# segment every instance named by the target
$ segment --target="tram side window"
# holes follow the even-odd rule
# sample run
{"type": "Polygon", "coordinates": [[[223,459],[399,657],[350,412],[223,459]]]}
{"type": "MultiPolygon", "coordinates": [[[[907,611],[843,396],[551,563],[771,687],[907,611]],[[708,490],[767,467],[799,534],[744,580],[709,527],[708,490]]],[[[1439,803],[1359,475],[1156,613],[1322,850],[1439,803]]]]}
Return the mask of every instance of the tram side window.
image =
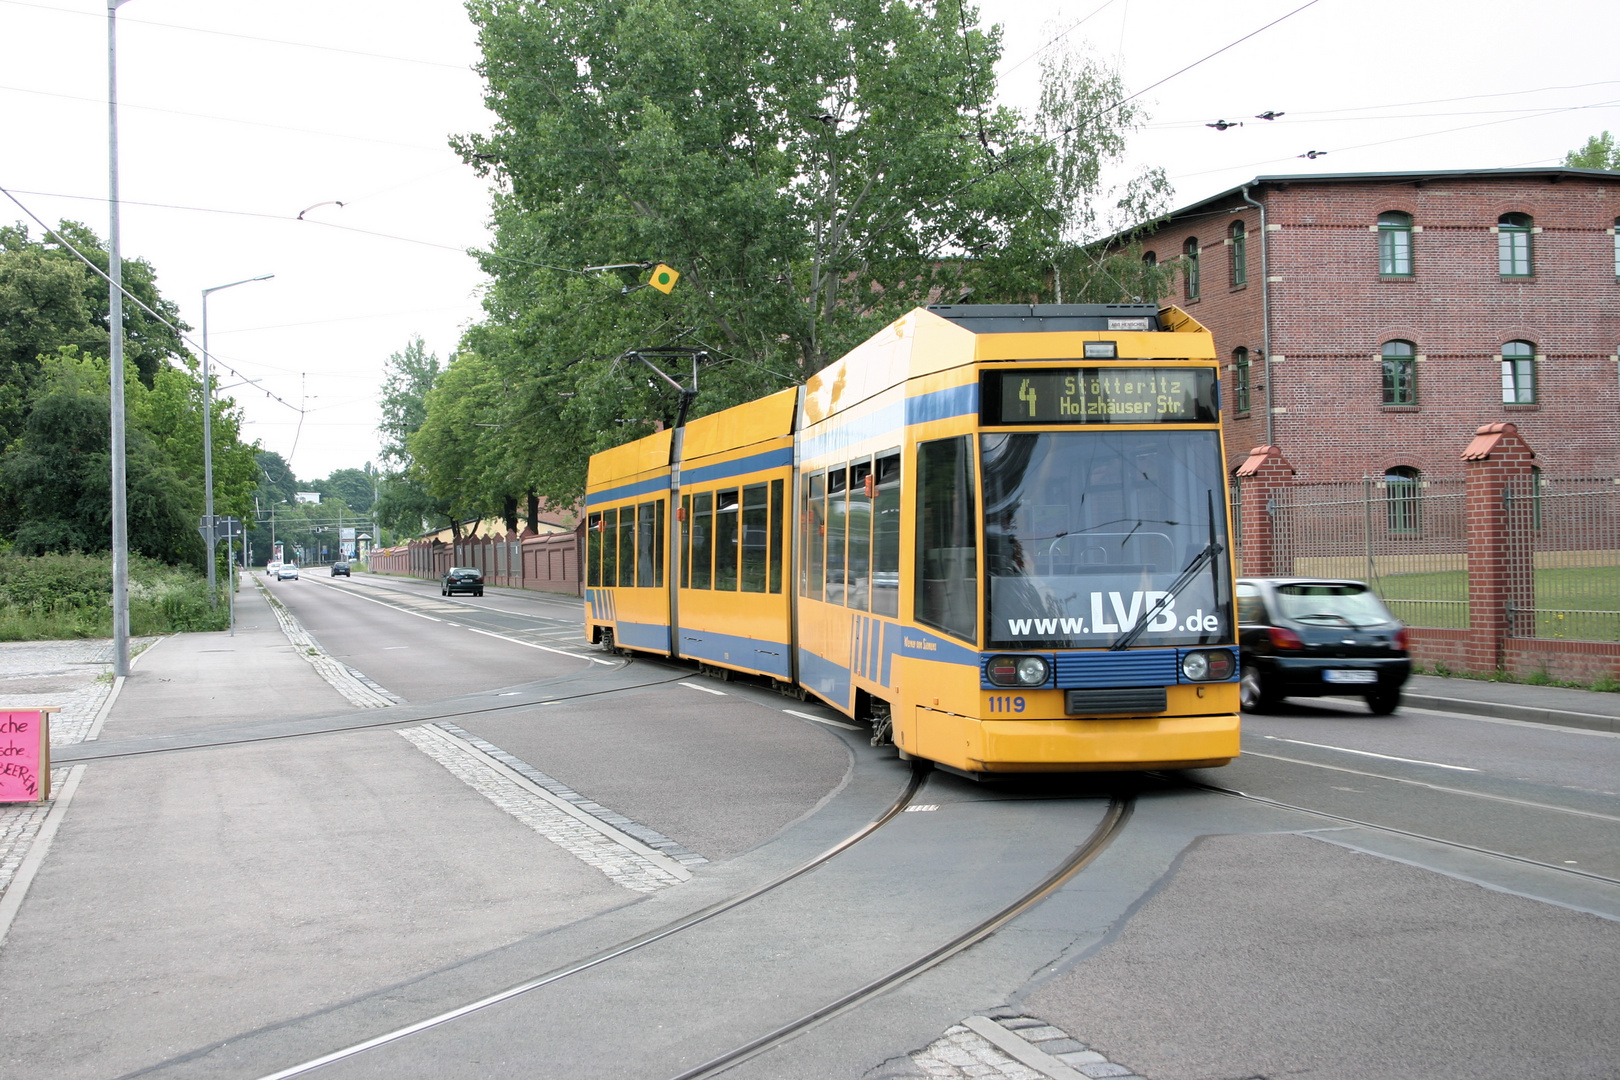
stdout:
{"type": "Polygon", "coordinates": [[[666,503],[661,499],[654,504],[654,528],[653,547],[654,587],[663,587],[665,583],[664,577],[665,571],[666,547],[665,541],[666,531],[666,503]]]}
{"type": "Polygon", "coordinates": [[[783,559],[784,503],[784,481],[779,478],[770,482],[769,588],[772,594],[782,594],[783,559]]]}
{"type": "Polygon", "coordinates": [[[849,472],[848,513],[847,527],[848,539],[848,576],[847,605],[860,610],[870,610],[871,549],[871,497],[868,493],[868,484],[872,475],[871,460],[852,463],[849,472]]]}
{"type": "Polygon", "coordinates": [[[871,610],[875,614],[898,617],[899,613],[900,501],[900,454],[897,450],[878,457],[875,466],[876,496],[873,507],[872,596],[871,610]]]}
{"type": "Polygon", "coordinates": [[[620,508],[618,527],[618,577],[617,582],[619,587],[634,587],[636,562],[635,509],[632,505],[620,508]]]}
{"type": "Polygon", "coordinates": [[[738,583],[738,544],[740,528],[739,495],[737,488],[716,492],[715,515],[715,563],[714,588],[718,590],[736,591],[738,583]]]}
{"type": "Polygon", "coordinates": [[[807,585],[803,595],[816,600],[823,600],[824,566],[825,511],[824,503],[825,476],[819,473],[805,479],[806,502],[804,515],[805,535],[802,557],[806,566],[807,585]]]}
{"type": "Polygon", "coordinates": [[[601,550],[601,584],[605,587],[614,587],[617,583],[617,509],[603,511],[601,518],[600,540],[601,550]]]}
{"type": "Polygon", "coordinates": [[[663,558],[662,553],[664,516],[662,502],[640,504],[637,508],[636,519],[637,539],[636,586],[641,587],[656,587],[662,585],[663,558]]]}
{"type": "Polygon", "coordinates": [[[588,546],[587,557],[588,564],[587,573],[587,585],[591,587],[600,587],[601,581],[602,543],[601,539],[602,513],[593,513],[588,516],[587,527],[587,542],[588,546]]]}
{"type": "Polygon", "coordinates": [[[976,639],[977,566],[976,499],[970,435],[924,443],[918,445],[918,499],[915,616],[917,621],[971,641],[976,639]]]}
{"type": "Polygon", "coordinates": [[[845,604],[846,572],[845,552],[847,512],[846,495],[847,469],[841,466],[827,472],[826,541],[826,565],[825,600],[828,604],[845,604]]]}
{"type": "Polygon", "coordinates": [[[690,588],[692,508],[691,495],[683,495],[680,511],[681,534],[680,539],[680,559],[679,588],[690,588]]]}
{"type": "Polygon", "coordinates": [[[742,561],[740,578],[741,590],[745,592],[764,593],[767,589],[769,546],[769,523],[768,484],[761,483],[745,487],[742,492],[742,561]]]}
{"type": "Polygon", "coordinates": [[[710,589],[713,557],[713,492],[693,495],[691,558],[691,589],[710,589]]]}

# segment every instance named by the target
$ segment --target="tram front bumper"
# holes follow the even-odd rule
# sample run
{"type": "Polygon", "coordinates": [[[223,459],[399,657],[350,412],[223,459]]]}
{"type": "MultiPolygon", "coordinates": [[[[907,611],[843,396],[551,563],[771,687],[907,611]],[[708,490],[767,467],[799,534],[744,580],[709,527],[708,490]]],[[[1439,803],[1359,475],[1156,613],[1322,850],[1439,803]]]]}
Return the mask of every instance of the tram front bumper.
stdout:
{"type": "Polygon", "coordinates": [[[1216,767],[1227,763],[1240,753],[1240,716],[1235,684],[1215,687],[1201,700],[1206,710],[1188,716],[1190,709],[1177,709],[1179,694],[1171,694],[1171,713],[1152,716],[979,719],[923,707],[917,707],[917,752],[924,757],[968,772],[1005,773],[1111,771],[1216,767]]]}

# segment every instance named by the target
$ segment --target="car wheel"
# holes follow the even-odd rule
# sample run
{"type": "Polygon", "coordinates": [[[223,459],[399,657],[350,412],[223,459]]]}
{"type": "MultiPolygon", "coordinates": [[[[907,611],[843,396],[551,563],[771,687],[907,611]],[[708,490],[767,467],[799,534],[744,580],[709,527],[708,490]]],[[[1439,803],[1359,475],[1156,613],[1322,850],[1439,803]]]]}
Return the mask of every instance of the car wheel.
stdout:
{"type": "Polygon", "coordinates": [[[1240,680],[1240,699],[1242,711],[1250,712],[1265,712],[1276,703],[1276,696],[1267,683],[1258,667],[1251,665],[1244,667],[1240,680]]]}
{"type": "Polygon", "coordinates": [[[478,589],[475,594],[477,597],[481,597],[485,594],[482,589],[478,589]]]}
{"type": "Polygon", "coordinates": [[[1388,715],[1394,712],[1400,704],[1401,694],[1399,688],[1389,690],[1378,690],[1368,693],[1365,697],[1370,713],[1379,716],[1388,715]]]}

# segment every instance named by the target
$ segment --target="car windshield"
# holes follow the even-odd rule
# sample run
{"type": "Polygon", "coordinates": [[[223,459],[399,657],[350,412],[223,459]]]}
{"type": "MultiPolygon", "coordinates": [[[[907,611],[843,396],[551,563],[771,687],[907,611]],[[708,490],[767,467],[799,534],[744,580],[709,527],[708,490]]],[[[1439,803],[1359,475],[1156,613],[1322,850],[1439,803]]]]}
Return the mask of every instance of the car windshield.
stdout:
{"type": "Polygon", "coordinates": [[[1212,542],[1220,548],[1150,622],[1134,644],[1148,646],[1207,644],[1231,640],[1231,584],[1228,572],[1223,466],[1215,431],[1174,431],[1003,433],[981,435],[991,647],[1105,648],[1142,620],[1184,572],[1198,564],[1212,542]]]}
{"type": "Polygon", "coordinates": [[[1276,586],[1280,616],[1293,621],[1311,624],[1361,627],[1390,623],[1396,621],[1379,599],[1367,586],[1356,583],[1297,583],[1276,586]]]}

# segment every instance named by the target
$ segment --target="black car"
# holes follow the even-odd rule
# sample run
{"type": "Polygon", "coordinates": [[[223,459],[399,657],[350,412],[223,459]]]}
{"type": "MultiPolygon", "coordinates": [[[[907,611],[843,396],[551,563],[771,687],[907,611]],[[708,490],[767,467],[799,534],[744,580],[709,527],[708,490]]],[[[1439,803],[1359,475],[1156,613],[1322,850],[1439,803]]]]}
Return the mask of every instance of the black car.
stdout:
{"type": "Polygon", "coordinates": [[[441,587],[441,595],[447,596],[462,592],[482,597],[484,590],[484,578],[481,571],[475,568],[453,567],[446,574],[441,587]]]}
{"type": "Polygon", "coordinates": [[[330,576],[343,576],[348,577],[352,576],[349,563],[345,561],[332,563],[330,570],[330,576]]]}
{"type": "Polygon", "coordinates": [[[1236,582],[1241,654],[1240,694],[1244,711],[1263,711],[1289,696],[1359,695],[1365,699],[1372,714],[1385,716],[1399,706],[1402,686],[1411,674],[1407,631],[1365,583],[1349,580],[1309,578],[1245,578],[1236,582]]]}

